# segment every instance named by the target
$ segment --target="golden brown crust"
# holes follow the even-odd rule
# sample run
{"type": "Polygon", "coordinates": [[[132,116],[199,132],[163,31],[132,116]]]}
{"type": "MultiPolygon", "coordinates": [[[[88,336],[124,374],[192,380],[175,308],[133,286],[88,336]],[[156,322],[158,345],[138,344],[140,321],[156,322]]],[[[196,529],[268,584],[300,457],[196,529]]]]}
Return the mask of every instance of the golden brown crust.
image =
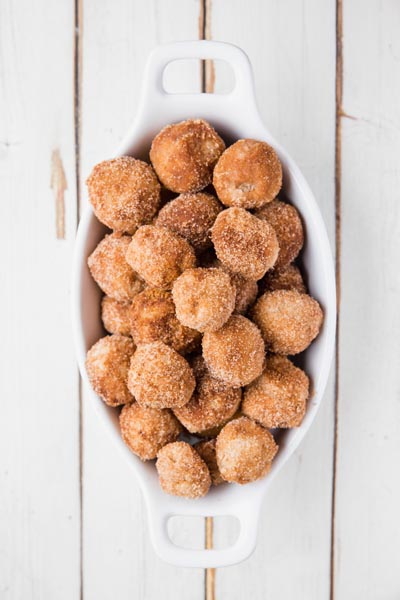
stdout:
{"type": "Polygon", "coordinates": [[[267,291],[272,291],[280,289],[289,290],[296,290],[301,293],[306,293],[307,291],[300,269],[295,264],[291,264],[284,268],[277,270],[275,268],[266,274],[262,281],[259,284],[261,294],[267,291]]]}
{"type": "Polygon", "coordinates": [[[278,450],[278,446],[270,432],[246,417],[241,417],[230,422],[225,426],[217,437],[216,446],[217,463],[222,477],[226,481],[244,484],[257,480],[265,476],[270,470],[272,461],[278,450]]]}
{"type": "Polygon", "coordinates": [[[255,301],[257,297],[259,288],[258,287],[258,282],[244,278],[241,274],[231,272],[222,262],[216,259],[211,263],[206,266],[212,266],[220,268],[229,274],[232,283],[235,287],[236,291],[235,306],[234,312],[244,315],[255,301]]]}
{"type": "Polygon", "coordinates": [[[181,408],[174,409],[175,415],[188,431],[192,433],[196,433],[215,428],[225,423],[234,416],[237,410],[241,401],[242,395],[240,388],[233,388],[219,380],[215,379],[206,368],[202,357],[196,357],[192,363],[192,367],[196,378],[196,388],[189,402],[181,408]]]}
{"type": "Polygon", "coordinates": [[[224,142],[208,122],[198,119],[196,120],[188,120],[164,127],[153,140],[150,152],[150,159],[161,182],[170,190],[179,193],[200,191],[211,182],[213,169],[219,157],[225,148],[224,142]]]}
{"type": "Polygon", "coordinates": [[[103,292],[108,296],[120,302],[128,302],[138,293],[143,289],[143,283],[132,269],[126,260],[126,256],[129,245],[131,241],[131,237],[117,233],[113,233],[105,236],[97,246],[88,259],[88,264],[91,275],[103,292]]]}
{"type": "Polygon", "coordinates": [[[231,271],[239,274],[248,279],[255,280],[261,279],[267,271],[275,265],[279,250],[278,241],[274,229],[268,223],[257,218],[244,209],[235,207],[227,209],[219,214],[212,229],[212,239],[218,259],[231,271]]]}
{"type": "Polygon", "coordinates": [[[243,416],[239,407],[239,410],[229,419],[225,422],[215,427],[201,431],[195,433],[197,437],[210,439],[208,438],[216,438],[222,429],[226,424],[232,420],[239,418],[243,416]]]}
{"type": "Polygon", "coordinates": [[[214,223],[216,218],[223,208],[219,201],[213,196],[207,193],[186,193],[179,196],[165,205],[160,211],[156,219],[155,224],[159,226],[165,227],[184,238],[189,242],[196,252],[201,253],[211,246],[210,230],[214,223]]]}
{"type": "Polygon", "coordinates": [[[97,218],[110,228],[116,231],[132,234],[141,225],[150,222],[159,207],[160,201],[160,186],[155,173],[151,166],[144,162],[128,156],[124,156],[101,162],[95,166],[87,180],[89,198],[97,218]]]}
{"type": "Polygon", "coordinates": [[[242,139],[227,148],[220,158],[214,170],[213,183],[217,193],[218,197],[225,206],[236,206],[248,209],[260,208],[275,198],[282,186],[282,166],[274,149],[264,142],[248,139],[242,139]]]}
{"type": "Polygon", "coordinates": [[[244,398],[241,409],[243,414],[268,428],[285,428],[298,427],[303,420],[306,410],[306,404],[309,394],[309,381],[307,375],[300,369],[292,364],[288,358],[276,355],[268,357],[265,368],[261,376],[247,387],[244,392],[244,398]]]}
{"type": "Polygon", "coordinates": [[[276,199],[268,204],[256,213],[257,217],[268,222],[274,228],[279,244],[279,252],[278,257],[274,266],[275,269],[282,269],[288,266],[298,255],[304,244],[304,235],[302,222],[299,214],[294,206],[276,199]]]}
{"type": "Polygon", "coordinates": [[[110,406],[116,406],[127,403],[132,402],[133,398],[127,387],[127,380],[130,361],[135,349],[134,342],[129,338],[118,334],[102,337],[91,347],[87,354],[86,363],[86,371],[91,384],[95,392],[110,406]]]}
{"type": "Polygon", "coordinates": [[[158,287],[162,289],[171,289],[173,282],[183,271],[196,265],[196,258],[193,250],[187,241],[164,227],[158,227],[151,225],[145,225],[137,230],[127,250],[126,259],[129,264],[146,282],[149,286],[158,287]]]}
{"type": "Polygon", "coordinates": [[[143,460],[150,460],[156,458],[158,451],[167,444],[175,441],[179,436],[182,430],[181,425],[170,410],[160,410],[141,406],[136,402],[124,406],[119,417],[122,438],[129,448],[138,456],[143,460]]]}
{"type": "Polygon", "coordinates": [[[194,445],[194,447],[206,464],[209,470],[211,478],[212,485],[217,486],[224,482],[218,467],[216,456],[216,439],[212,439],[210,440],[202,441],[194,445]]]}
{"type": "Polygon", "coordinates": [[[244,484],[265,476],[279,447],[267,428],[299,427],[305,414],[309,388],[308,376],[284,355],[302,352],[318,334],[324,317],[320,305],[308,295],[299,269],[292,263],[302,248],[304,236],[300,215],[294,207],[276,198],[282,183],[282,167],[274,148],[258,140],[239,140],[228,149],[211,125],[199,118],[167,126],[153,140],[150,157],[154,167],[131,157],[122,157],[97,164],[87,180],[90,199],[98,219],[115,231],[105,237],[87,260],[91,274],[106,295],[101,301],[101,317],[105,327],[112,334],[101,339],[87,353],[86,371],[94,389],[109,406],[125,405],[120,413],[121,436],[130,449],[144,461],[156,458],[161,486],[166,493],[195,499],[206,494],[211,484],[218,485],[224,480],[244,484]],[[183,430],[204,439],[194,447],[177,439],[183,430]],[[212,182],[219,197],[201,191],[212,182]],[[198,350],[202,339],[202,356],[192,356],[198,350]]]}
{"type": "Polygon", "coordinates": [[[186,360],[173,349],[161,342],[152,342],[138,347],[131,360],[128,377],[128,388],[139,404],[153,408],[179,408],[189,401],[195,388],[195,379],[191,368],[186,360]]]}
{"type": "Polygon", "coordinates": [[[170,346],[179,353],[184,354],[191,352],[199,346],[201,341],[201,335],[199,332],[184,326],[177,318],[171,292],[155,288],[147,288],[133,299],[132,303],[129,309],[130,330],[136,345],[149,343],[157,341],[161,341],[170,346]]]}
{"type": "Polygon", "coordinates": [[[177,316],[182,324],[202,332],[218,330],[229,318],[235,308],[236,290],[232,284],[230,276],[220,269],[214,268],[196,268],[187,270],[175,280],[172,291],[177,316]]]}
{"type": "Polygon", "coordinates": [[[129,310],[130,306],[129,303],[123,303],[104,295],[101,305],[101,316],[104,327],[110,333],[118,333],[122,335],[129,336],[131,335],[130,329],[129,310]]]}
{"type": "Polygon", "coordinates": [[[214,377],[234,387],[239,387],[248,384],[259,376],[262,372],[265,358],[265,351],[264,344],[261,334],[256,325],[246,318],[240,315],[233,315],[218,331],[206,332],[203,337],[203,355],[208,368],[214,377]]]}
{"type": "Polygon", "coordinates": [[[245,314],[255,301],[257,297],[258,293],[258,286],[256,281],[249,280],[245,278],[239,274],[231,274],[231,279],[236,289],[235,312],[239,314],[245,314]]]}
{"type": "Polygon", "coordinates": [[[207,494],[211,484],[211,477],[207,465],[194,448],[185,442],[174,442],[165,446],[159,451],[156,466],[159,475],[160,485],[165,493],[177,496],[194,499],[201,497],[207,494]]]}
{"type": "Polygon", "coordinates": [[[268,349],[273,353],[287,355],[294,355],[306,349],[317,336],[321,328],[323,320],[323,312],[317,301],[307,294],[302,294],[294,290],[278,290],[271,292],[267,292],[259,298],[254,307],[252,313],[253,319],[260,329],[268,349]]]}

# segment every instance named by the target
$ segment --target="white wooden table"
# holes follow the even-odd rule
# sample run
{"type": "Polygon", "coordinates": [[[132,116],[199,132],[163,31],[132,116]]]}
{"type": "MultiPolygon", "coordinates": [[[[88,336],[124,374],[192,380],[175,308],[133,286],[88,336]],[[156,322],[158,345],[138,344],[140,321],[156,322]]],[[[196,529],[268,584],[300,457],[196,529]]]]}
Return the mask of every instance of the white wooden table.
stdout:
{"type": "MultiPolygon", "coordinates": [[[[202,599],[397,600],[400,596],[400,3],[396,0],[216,0],[44,0],[3,0],[0,4],[0,97],[1,257],[0,536],[0,598],[5,600],[202,599]],[[111,156],[134,116],[145,59],[155,43],[200,37],[236,42],[250,55],[255,71],[258,98],[265,123],[303,169],[319,201],[336,255],[341,310],[336,362],[320,413],[304,443],[276,479],[265,501],[257,551],[246,563],[214,573],[173,568],[156,559],[148,538],[145,511],[135,480],[85,401],[74,358],[69,313],[69,270],[86,177],[96,162],[111,156]]],[[[218,65],[206,64],[202,76],[199,66],[187,65],[169,75],[172,85],[217,91],[227,85],[227,75],[218,65]]],[[[181,543],[204,543],[204,522],[177,526],[175,533],[181,543]]],[[[214,545],[230,538],[230,524],[215,522],[214,545]]]]}

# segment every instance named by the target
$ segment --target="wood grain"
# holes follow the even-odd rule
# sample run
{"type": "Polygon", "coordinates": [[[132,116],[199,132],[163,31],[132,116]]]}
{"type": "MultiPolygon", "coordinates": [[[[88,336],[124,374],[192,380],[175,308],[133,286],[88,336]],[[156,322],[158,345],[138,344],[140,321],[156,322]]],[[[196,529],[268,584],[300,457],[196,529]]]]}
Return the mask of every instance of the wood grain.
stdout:
{"type": "Polygon", "coordinates": [[[9,600],[35,600],[40,599],[77,600],[80,594],[78,408],[78,377],[71,335],[69,308],[69,276],[76,222],[73,104],[73,51],[74,17],[72,3],[22,2],[1,2],[0,9],[0,173],[2,195],[0,210],[2,233],[0,237],[2,338],[0,390],[0,597],[9,600]]]}
{"type": "MultiPolygon", "coordinates": [[[[397,475],[400,458],[400,375],[399,260],[400,252],[399,164],[400,146],[400,12],[397,0],[363,2],[359,0],[254,0],[246,4],[238,0],[117,0],[72,0],[57,2],[4,1],[0,6],[0,175],[2,186],[0,251],[2,256],[0,305],[3,317],[0,393],[0,598],[7,600],[212,599],[225,599],[390,600],[400,597],[398,562],[400,554],[400,482],[397,475]],[[253,64],[260,111],[272,134],[287,148],[305,174],[318,199],[336,256],[341,312],[337,351],[338,381],[332,374],[323,406],[304,443],[276,479],[265,500],[257,550],[247,562],[231,568],[204,571],[173,568],[157,559],[149,541],[144,505],[133,474],[110,442],[83,391],[80,407],[80,389],[72,343],[69,310],[69,276],[77,217],[87,201],[84,181],[95,163],[112,155],[134,117],[146,57],[156,43],[199,37],[231,41],[246,49],[253,64]]],[[[233,543],[238,527],[223,519],[175,519],[169,529],[173,541],[186,547],[221,547],[233,543]]],[[[225,65],[208,61],[203,67],[187,62],[170,65],[165,82],[175,90],[228,91],[233,79],[225,65]]]]}
{"type": "Polygon", "coordinates": [[[339,600],[354,599],[397,598],[400,594],[399,564],[400,548],[400,521],[397,516],[400,499],[400,481],[398,475],[400,460],[400,413],[399,390],[400,323],[399,312],[400,278],[398,263],[400,252],[399,158],[400,152],[400,116],[399,111],[400,89],[399,67],[400,53],[400,10],[397,2],[370,1],[366,12],[364,2],[343,2],[343,97],[342,140],[342,256],[341,265],[342,291],[340,337],[340,368],[335,540],[335,598],[339,600]]]}

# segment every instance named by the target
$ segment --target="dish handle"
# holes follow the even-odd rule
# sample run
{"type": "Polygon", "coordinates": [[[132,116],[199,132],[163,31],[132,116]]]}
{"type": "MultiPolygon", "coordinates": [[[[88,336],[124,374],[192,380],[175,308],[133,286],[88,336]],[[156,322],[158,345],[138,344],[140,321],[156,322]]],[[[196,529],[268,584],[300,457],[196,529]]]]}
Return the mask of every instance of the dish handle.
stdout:
{"type": "MultiPolygon", "coordinates": [[[[165,510],[159,505],[155,506],[148,510],[150,534],[155,551],[161,559],[175,566],[181,567],[204,568],[215,568],[237,564],[250,556],[256,547],[260,507],[260,503],[253,502],[220,512],[217,514],[233,516],[238,519],[240,527],[239,535],[233,545],[220,549],[193,549],[180,547],[173,543],[169,536],[168,529],[168,522],[171,517],[187,515],[200,515],[197,511],[183,509],[179,511],[165,510]]],[[[219,516],[215,514],[210,516],[219,516]]]]}
{"type": "Polygon", "coordinates": [[[186,108],[193,101],[198,105],[200,96],[203,103],[212,102],[214,106],[216,102],[224,103],[228,102],[236,104],[242,111],[244,106],[249,107],[249,103],[255,103],[254,80],[251,64],[248,57],[244,51],[235,45],[223,42],[204,40],[196,40],[192,41],[183,41],[159,45],[150,54],[146,65],[143,82],[141,103],[142,109],[155,110],[161,100],[164,107],[166,102],[177,102],[184,101],[186,108]],[[166,92],[163,83],[163,74],[168,64],[174,61],[185,59],[213,59],[227,62],[232,68],[235,80],[232,92],[225,94],[203,93],[177,93],[173,94],[166,92]]]}

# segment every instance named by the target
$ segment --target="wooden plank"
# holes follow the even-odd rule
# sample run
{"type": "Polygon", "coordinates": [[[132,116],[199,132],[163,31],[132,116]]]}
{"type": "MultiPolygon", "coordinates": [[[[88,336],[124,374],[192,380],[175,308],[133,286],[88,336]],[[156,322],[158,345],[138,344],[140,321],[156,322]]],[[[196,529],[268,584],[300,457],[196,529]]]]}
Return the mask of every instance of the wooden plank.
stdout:
{"type": "Polygon", "coordinates": [[[79,498],[78,407],[78,378],[71,336],[68,292],[70,267],[76,223],[73,62],[74,16],[73,3],[22,2],[2,2],[0,8],[0,176],[2,184],[0,253],[2,257],[1,275],[2,353],[0,421],[0,597],[9,599],[78,600],[80,596],[79,498]]]}
{"type": "Polygon", "coordinates": [[[372,0],[365,11],[365,3],[358,1],[343,3],[343,59],[344,63],[341,173],[342,177],[342,247],[341,258],[342,300],[340,338],[340,369],[337,474],[336,488],[334,597],[339,600],[350,598],[367,600],[399,597],[400,522],[397,516],[400,503],[400,483],[398,475],[400,460],[400,407],[399,398],[400,376],[399,366],[400,342],[399,295],[400,217],[398,195],[399,184],[400,126],[399,104],[400,94],[399,62],[400,58],[400,14],[398,2],[372,0]]]}
{"type": "MultiPolygon", "coordinates": [[[[335,4],[332,0],[323,3],[313,0],[305,3],[289,0],[283,2],[255,1],[245,6],[238,0],[230,2],[228,11],[223,0],[213,0],[211,26],[212,38],[235,42],[248,53],[254,67],[257,95],[261,113],[271,132],[293,156],[310,183],[319,201],[333,247],[335,238],[334,217],[335,57],[335,4]]],[[[256,599],[275,598],[291,600],[295,597],[321,600],[329,595],[331,505],[334,384],[333,373],[321,409],[305,441],[277,478],[266,497],[259,532],[259,543],[254,556],[234,569],[221,569],[216,572],[216,598],[247,597],[256,599]]],[[[216,65],[216,91],[227,87],[227,72],[222,73],[216,65]]],[[[223,532],[216,527],[215,536],[217,543],[231,536],[230,527],[225,527],[223,532]]]]}
{"type": "MultiPolygon", "coordinates": [[[[84,593],[87,598],[105,599],[152,598],[182,598],[188,595],[195,600],[203,598],[204,570],[177,569],[165,564],[155,556],[148,535],[145,509],[133,474],[109,439],[84,396],[84,502],[83,525],[84,561],[84,593]]],[[[83,14],[83,60],[81,178],[84,204],[86,195],[84,180],[95,163],[112,155],[133,119],[140,89],[144,65],[149,52],[155,44],[173,40],[197,37],[198,2],[181,0],[173,3],[121,0],[115,5],[105,0],[85,0],[83,14]]],[[[183,545],[204,543],[203,519],[172,525],[170,537],[183,545]]],[[[183,70],[172,67],[168,81],[173,87],[182,81],[192,88],[199,79],[199,71],[187,65],[183,70]]]]}

